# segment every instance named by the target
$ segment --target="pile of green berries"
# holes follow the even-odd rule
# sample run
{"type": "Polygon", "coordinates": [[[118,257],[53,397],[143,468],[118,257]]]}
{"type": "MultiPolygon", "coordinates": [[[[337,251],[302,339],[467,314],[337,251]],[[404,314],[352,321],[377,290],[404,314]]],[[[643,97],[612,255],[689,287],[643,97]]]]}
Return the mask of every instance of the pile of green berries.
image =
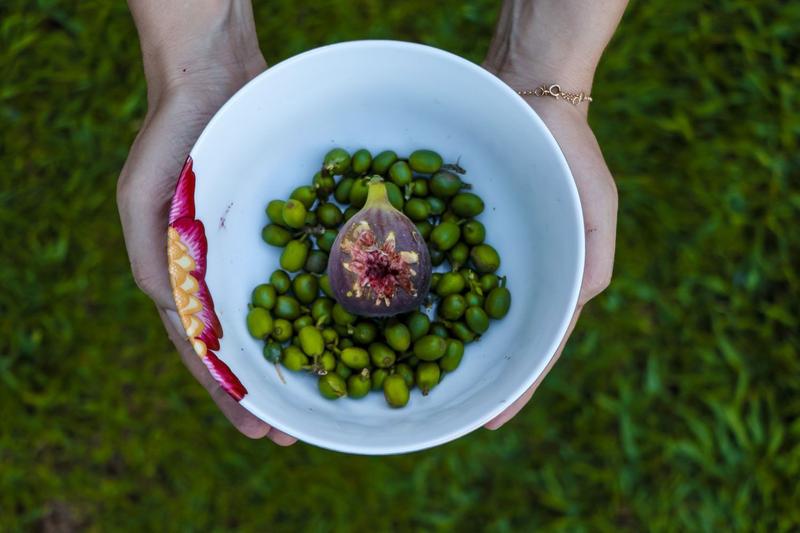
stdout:
{"type": "Polygon", "coordinates": [[[328,399],[364,397],[370,390],[382,391],[389,406],[402,407],[408,403],[410,390],[416,385],[425,395],[461,363],[465,345],[479,339],[488,329],[492,320],[502,319],[509,311],[512,298],[504,277],[499,276],[500,254],[486,242],[486,227],[476,218],[484,211],[484,203],[459,176],[465,172],[456,164],[444,165],[440,155],[430,150],[418,150],[401,160],[394,151],[384,151],[373,158],[365,148],[351,154],[337,147],[326,154],[321,170],[315,174],[310,185],[296,187],[288,200],[272,200],[265,209],[270,223],[263,228],[262,237],[268,244],[282,248],[280,268],[272,273],[268,282],[254,288],[246,324],[251,335],[264,341],[264,358],[291,371],[305,371],[317,376],[320,393],[328,399]],[[389,318],[369,318],[352,315],[335,301],[326,271],[329,253],[342,224],[360,210],[367,198],[368,180],[376,174],[384,178],[390,203],[413,221],[429,247],[432,265],[444,271],[432,273],[429,297],[422,309],[389,318]],[[424,311],[435,307],[434,320],[424,311]]]}

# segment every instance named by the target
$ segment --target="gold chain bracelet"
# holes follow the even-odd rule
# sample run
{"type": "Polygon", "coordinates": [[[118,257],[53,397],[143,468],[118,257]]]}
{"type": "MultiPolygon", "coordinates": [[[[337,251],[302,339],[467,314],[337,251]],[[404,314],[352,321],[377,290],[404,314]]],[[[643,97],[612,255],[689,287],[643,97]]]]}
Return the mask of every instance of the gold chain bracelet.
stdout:
{"type": "Polygon", "coordinates": [[[548,84],[542,84],[542,85],[533,90],[527,90],[515,91],[521,96],[535,96],[539,97],[544,96],[549,96],[554,98],[557,100],[564,100],[574,105],[577,105],[584,101],[588,102],[592,102],[593,100],[591,96],[586,94],[582,91],[578,93],[563,91],[559,84],[546,85],[548,84]]]}

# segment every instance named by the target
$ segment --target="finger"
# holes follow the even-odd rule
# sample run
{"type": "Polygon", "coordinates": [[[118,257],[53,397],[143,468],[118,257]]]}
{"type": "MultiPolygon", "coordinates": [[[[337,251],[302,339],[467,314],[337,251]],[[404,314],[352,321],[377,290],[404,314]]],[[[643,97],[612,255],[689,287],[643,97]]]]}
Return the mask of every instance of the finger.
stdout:
{"type": "Polygon", "coordinates": [[[536,380],[524,393],[499,415],[484,425],[485,429],[495,430],[501,427],[515,416],[528,402],[541,383],[556,363],[560,356],[576,324],[582,309],[580,305],[575,311],[572,317],[566,333],[555,353],[555,354],[539,377],[536,380]]]}
{"type": "Polygon", "coordinates": [[[574,165],[579,168],[574,172],[576,183],[583,208],[585,236],[585,258],[583,278],[578,304],[583,305],[606,289],[610,283],[612,275],[615,250],[618,198],[615,184],[593,135],[591,135],[592,150],[585,154],[583,158],[574,165]]]}
{"type": "Polygon", "coordinates": [[[267,436],[276,444],[280,446],[289,446],[295,444],[297,441],[297,439],[287,434],[280,431],[273,427],[270,430],[267,436]]]}
{"type": "Polygon", "coordinates": [[[226,393],[211,375],[205,365],[187,341],[185,337],[179,316],[176,312],[159,308],[158,311],[165,326],[169,337],[178,350],[184,363],[194,377],[208,392],[221,411],[236,429],[250,438],[259,439],[267,436],[272,428],[268,425],[245,409],[235,400],[226,393]]]}
{"type": "Polygon", "coordinates": [[[581,202],[584,219],[585,241],[585,264],[579,304],[583,305],[602,291],[609,285],[613,270],[618,202],[617,189],[595,137],[579,110],[562,102],[537,100],[531,103],[545,122],[562,149],[574,178],[581,202]]]}
{"type": "Polygon", "coordinates": [[[178,314],[170,310],[158,310],[165,325],[169,336],[178,349],[185,364],[196,379],[204,386],[227,419],[243,434],[254,439],[259,439],[265,436],[280,446],[288,446],[294,444],[297,439],[272,427],[253,415],[227,394],[213,378],[181,332],[182,328],[178,314]]]}

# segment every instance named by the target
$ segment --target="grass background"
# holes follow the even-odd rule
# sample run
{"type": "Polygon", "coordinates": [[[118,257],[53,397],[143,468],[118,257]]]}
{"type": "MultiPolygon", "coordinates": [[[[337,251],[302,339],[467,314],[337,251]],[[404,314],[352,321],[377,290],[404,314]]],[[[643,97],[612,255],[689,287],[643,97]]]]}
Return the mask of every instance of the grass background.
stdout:
{"type": "MultiPolygon", "coordinates": [[[[799,154],[800,3],[765,0],[634,0],[598,72],[591,120],[621,193],[616,274],[611,288],[588,308],[564,356],[526,410],[499,433],[481,431],[440,448],[406,456],[383,458],[350,457],[299,444],[287,450],[239,436],[182,366],[167,341],[151,303],[133,286],[114,203],[115,180],[146,108],[137,37],[123,2],[4,0],[0,5],[0,390],[0,530],[242,531],[459,531],[604,530],[788,531],[800,528],[800,278],[800,158],[799,154]]],[[[371,36],[427,42],[480,62],[486,49],[498,7],[496,0],[271,2],[257,2],[258,27],[265,55],[271,63],[324,43],[371,36]]]]}

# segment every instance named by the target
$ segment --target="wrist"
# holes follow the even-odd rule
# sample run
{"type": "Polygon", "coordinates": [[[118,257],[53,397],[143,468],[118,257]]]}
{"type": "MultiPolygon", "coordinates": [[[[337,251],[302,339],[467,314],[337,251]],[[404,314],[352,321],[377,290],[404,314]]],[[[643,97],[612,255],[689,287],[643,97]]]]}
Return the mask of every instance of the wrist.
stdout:
{"type": "Polygon", "coordinates": [[[517,20],[503,28],[499,24],[485,61],[484,66],[517,89],[533,89],[539,85],[558,83],[565,89],[590,91],[599,57],[578,43],[572,41],[534,17],[517,20]]]}
{"type": "Polygon", "coordinates": [[[186,89],[202,89],[210,85],[229,86],[234,90],[265,69],[266,65],[259,48],[250,0],[199,0],[193,3],[189,11],[171,0],[166,0],[163,4],[156,0],[129,0],[140,38],[145,75],[148,87],[148,97],[153,105],[163,94],[186,89]]]}
{"type": "MultiPolygon", "coordinates": [[[[497,64],[485,62],[483,66],[499,77],[517,91],[528,90],[533,90],[543,85],[549,86],[557,83],[563,91],[576,93],[583,92],[587,95],[591,94],[594,75],[594,68],[575,64],[561,64],[540,60],[512,60],[497,64]]],[[[538,99],[549,99],[540,97],[530,97],[538,99]]]]}
{"type": "MultiPolygon", "coordinates": [[[[507,62],[497,65],[485,61],[484,66],[516,91],[527,90],[533,90],[542,85],[558,84],[563,91],[574,92],[583,92],[587,95],[591,94],[594,69],[574,67],[544,63],[535,60],[523,62],[507,62]]],[[[554,117],[567,116],[585,121],[588,114],[589,102],[585,101],[575,105],[564,100],[558,100],[550,96],[527,95],[523,97],[547,124],[554,117]]]]}
{"type": "Polygon", "coordinates": [[[484,65],[518,89],[532,89],[539,85],[558,83],[564,90],[589,93],[597,64],[623,13],[627,0],[607,0],[603,2],[588,2],[584,0],[504,0],[495,33],[484,65]]]}

